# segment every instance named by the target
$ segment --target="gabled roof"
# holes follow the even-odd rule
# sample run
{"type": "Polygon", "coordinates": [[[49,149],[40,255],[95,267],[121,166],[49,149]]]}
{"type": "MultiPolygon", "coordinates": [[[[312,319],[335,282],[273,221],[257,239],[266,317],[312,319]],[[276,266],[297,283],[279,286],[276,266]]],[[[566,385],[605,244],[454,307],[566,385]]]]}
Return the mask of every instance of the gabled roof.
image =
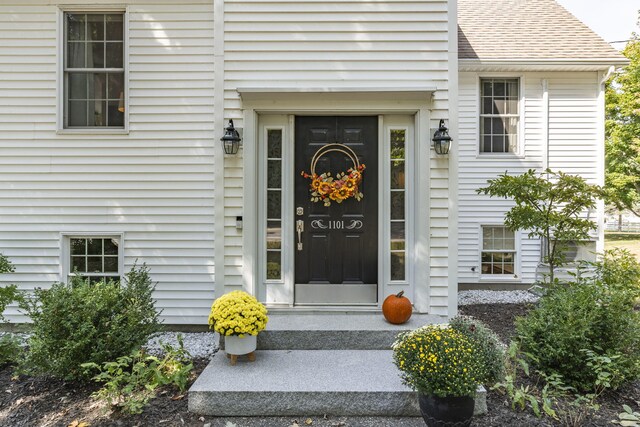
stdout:
{"type": "Polygon", "coordinates": [[[480,62],[511,61],[535,61],[596,62],[606,62],[612,65],[620,65],[628,63],[627,59],[577,18],[553,0],[458,0],[458,34],[459,60],[476,60],[480,62]]]}

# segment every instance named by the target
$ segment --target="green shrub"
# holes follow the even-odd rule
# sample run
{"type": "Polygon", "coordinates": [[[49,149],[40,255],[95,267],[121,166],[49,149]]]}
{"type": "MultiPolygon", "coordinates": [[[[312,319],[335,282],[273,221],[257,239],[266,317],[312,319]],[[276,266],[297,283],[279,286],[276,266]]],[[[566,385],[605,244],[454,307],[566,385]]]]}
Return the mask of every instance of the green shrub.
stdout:
{"type": "Polygon", "coordinates": [[[482,322],[471,317],[463,316],[457,316],[451,320],[450,327],[467,336],[474,344],[478,351],[482,366],[482,372],[480,382],[486,385],[492,385],[503,380],[505,373],[505,353],[502,345],[496,334],[492,331],[482,322]]]}
{"type": "Polygon", "coordinates": [[[607,369],[612,373],[611,388],[615,389],[623,383],[640,378],[640,311],[634,310],[635,287],[638,280],[638,262],[618,253],[607,253],[602,261],[593,264],[594,272],[578,274],[575,282],[552,287],[541,299],[538,307],[516,322],[517,338],[524,353],[529,353],[532,366],[547,374],[559,374],[567,384],[581,391],[592,391],[597,388],[598,374],[588,365],[596,356],[611,359],[607,369]],[[621,269],[620,265],[626,265],[633,274],[621,269]]]}
{"type": "Polygon", "coordinates": [[[34,374],[44,374],[67,379],[78,379],[86,375],[79,366],[84,363],[102,363],[115,360],[145,343],[151,334],[159,329],[158,315],[152,297],[153,285],[149,276],[147,266],[135,267],[126,275],[122,284],[112,282],[93,284],[76,276],[69,284],[57,283],[47,290],[36,289],[34,299],[22,305],[33,322],[33,333],[29,341],[30,350],[22,366],[23,371],[34,374]]]}
{"type": "Polygon", "coordinates": [[[141,349],[136,350],[129,355],[120,357],[114,362],[107,362],[100,365],[93,363],[86,363],[81,366],[87,371],[100,371],[97,375],[93,377],[94,381],[105,384],[102,388],[93,394],[93,397],[118,408],[124,412],[132,414],[142,413],[144,408],[150,399],[154,398],[158,387],[169,385],[177,388],[183,393],[186,389],[193,365],[190,361],[191,357],[184,347],[182,337],[178,335],[179,346],[175,348],[167,344],[163,345],[164,354],[162,358],[145,354],[141,349]]]}
{"type": "MultiPolygon", "coordinates": [[[[4,321],[3,313],[8,305],[14,302],[20,302],[22,299],[21,294],[15,285],[8,285],[6,286],[0,286],[0,322],[4,321]]],[[[14,267],[7,257],[0,253],[0,274],[11,273],[15,271],[14,267]]]]}
{"type": "Polygon", "coordinates": [[[13,365],[19,362],[23,353],[20,340],[11,334],[3,334],[0,338],[0,368],[1,368],[7,365],[13,365]]]}

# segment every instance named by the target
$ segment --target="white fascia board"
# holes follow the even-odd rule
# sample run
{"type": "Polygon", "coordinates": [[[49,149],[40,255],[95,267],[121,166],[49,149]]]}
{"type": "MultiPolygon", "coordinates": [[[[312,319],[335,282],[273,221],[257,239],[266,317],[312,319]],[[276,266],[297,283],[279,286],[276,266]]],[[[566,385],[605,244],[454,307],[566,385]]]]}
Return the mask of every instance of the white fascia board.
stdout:
{"type": "Polygon", "coordinates": [[[486,59],[482,60],[474,59],[459,59],[459,71],[597,71],[608,70],[611,66],[618,67],[622,67],[628,65],[629,61],[625,59],[617,60],[613,59],[609,60],[603,60],[591,61],[579,59],[543,59],[539,60],[535,59],[486,59]]]}

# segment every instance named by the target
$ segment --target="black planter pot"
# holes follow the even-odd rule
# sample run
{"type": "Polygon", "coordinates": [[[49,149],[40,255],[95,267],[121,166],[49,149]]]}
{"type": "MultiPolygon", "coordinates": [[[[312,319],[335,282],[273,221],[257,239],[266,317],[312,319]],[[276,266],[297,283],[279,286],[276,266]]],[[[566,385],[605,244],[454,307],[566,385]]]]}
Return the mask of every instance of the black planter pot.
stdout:
{"type": "Polygon", "coordinates": [[[422,416],[428,427],[466,427],[470,426],[474,411],[475,402],[474,398],[468,396],[458,397],[448,397],[442,398],[419,393],[419,403],[422,416]]]}

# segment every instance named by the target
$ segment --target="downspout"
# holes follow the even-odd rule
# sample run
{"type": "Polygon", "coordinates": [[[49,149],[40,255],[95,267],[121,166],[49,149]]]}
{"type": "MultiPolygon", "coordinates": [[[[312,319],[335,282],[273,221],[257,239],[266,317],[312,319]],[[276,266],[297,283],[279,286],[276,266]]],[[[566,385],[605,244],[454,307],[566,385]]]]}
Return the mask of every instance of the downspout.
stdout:
{"type": "MultiPolygon", "coordinates": [[[[605,99],[605,84],[607,81],[616,70],[616,66],[610,66],[606,72],[602,73],[602,77],[598,81],[598,135],[597,137],[599,141],[597,155],[597,185],[604,186],[605,176],[605,118],[606,114],[605,99]]],[[[597,227],[596,252],[601,254],[604,250],[604,227],[605,205],[603,200],[598,200],[597,205],[597,227]]]]}
{"type": "Polygon", "coordinates": [[[549,168],[550,162],[549,154],[550,150],[549,135],[549,117],[550,113],[549,96],[549,88],[548,79],[542,79],[542,87],[543,95],[542,93],[543,126],[543,140],[544,138],[543,146],[542,167],[543,171],[549,168]]]}

